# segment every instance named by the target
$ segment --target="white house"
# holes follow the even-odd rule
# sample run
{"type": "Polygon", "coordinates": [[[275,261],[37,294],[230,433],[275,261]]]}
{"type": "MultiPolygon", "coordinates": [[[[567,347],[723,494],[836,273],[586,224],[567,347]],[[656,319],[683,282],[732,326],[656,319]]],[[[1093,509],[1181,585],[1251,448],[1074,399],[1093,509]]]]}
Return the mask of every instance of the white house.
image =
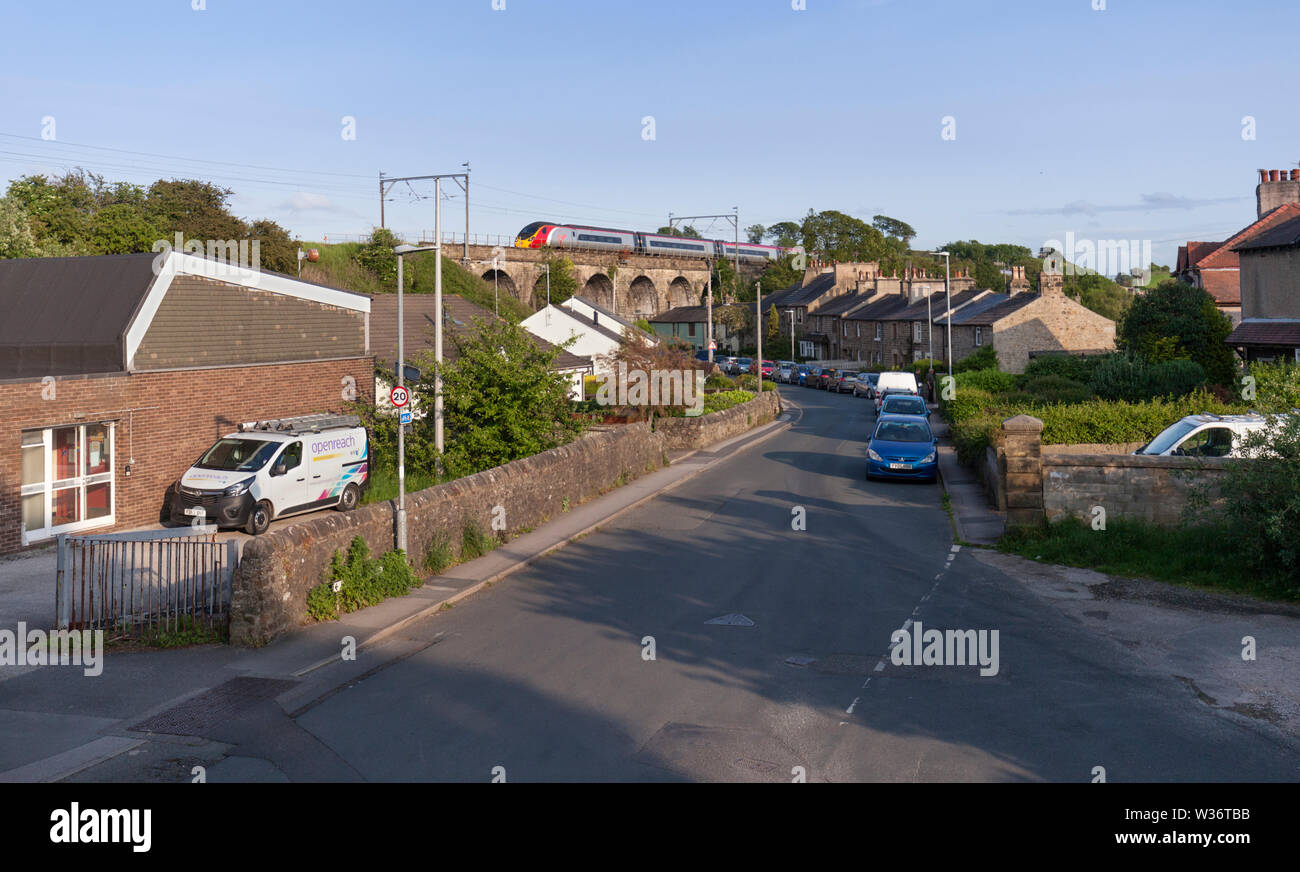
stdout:
{"type": "Polygon", "coordinates": [[[522,326],[541,339],[558,345],[576,336],[576,341],[566,349],[571,354],[581,357],[589,357],[594,361],[596,375],[612,371],[608,359],[619,347],[626,331],[642,338],[647,344],[658,341],[620,316],[586,299],[575,296],[558,305],[549,305],[537,311],[521,322],[522,326]]]}

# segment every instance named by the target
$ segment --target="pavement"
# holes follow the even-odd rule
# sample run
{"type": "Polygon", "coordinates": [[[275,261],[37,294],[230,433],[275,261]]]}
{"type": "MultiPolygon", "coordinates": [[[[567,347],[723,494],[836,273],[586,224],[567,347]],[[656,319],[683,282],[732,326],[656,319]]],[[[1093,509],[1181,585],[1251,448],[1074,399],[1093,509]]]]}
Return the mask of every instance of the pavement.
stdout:
{"type": "MultiPolygon", "coordinates": [[[[340,676],[345,680],[359,674],[340,659],[344,642],[361,652],[378,645],[414,623],[430,618],[590,533],[661,494],[667,493],[704,471],[784,431],[798,415],[786,412],[773,422],[704,449],[671,453],[668,465],[588,502],[475,560],[459,564],[402,597],[345,615],[336,621],[302,627],[257,650],[211,645],[170,651],[128,650],[107,652],[105,670],[90,683],[76,667],[0,666],[0,781],[59,781],[124,754],[136,754],[146,740],[129,726],[174,706],[180,700],[197,697],[235,676],[279,677],[307,688],[308,694],[340,676]],[[323,683],[311,680],[318,670],[332,676],[323,683]]],[[[30,628],[52,626],[55,553],[52,547],[0,560],[0,627],[15,627],[20,620],[30,628]]],[[[236,532],[222,532],[221,537],[248,537],[236,532]]]]}
{"type": "Polygon", "coordinates": [[[930,404],[934,411],[931,418],[932,430],[941,441],[938,450],[938,460],[941,480],[950,500],[953,521],[958,539],[972,544],[985,545],[995,544],[1005,531],[1005,514],[993,508],[982,483],[975,472],[958,460],[955,448],[947,439],[948,426],[939,413],[937,404],[930,404]]]}

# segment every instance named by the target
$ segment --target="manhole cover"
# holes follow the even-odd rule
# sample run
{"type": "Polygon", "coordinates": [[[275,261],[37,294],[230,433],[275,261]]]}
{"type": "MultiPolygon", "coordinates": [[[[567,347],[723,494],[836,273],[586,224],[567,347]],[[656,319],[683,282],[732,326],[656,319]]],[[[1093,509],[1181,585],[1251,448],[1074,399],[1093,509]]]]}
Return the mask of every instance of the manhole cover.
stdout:
{"type": "Polygon", "coordinates": [[[804,667],[816,662],[816,658],[805,656],[799,656],[797,655],[786,658],[784,662],[788,665],[800,667],[804,667]]]}
{"type": "Polygon", "coordinates": [[[131,727],[130,730],[175,735],[202,735],[213,727],[237,717],[261,702],[275,697],[296,685],[297,681],[243,676],[235,678],[131,727]]]}
{"type": "Polygon", "coordinates": [[[746,627],[751,627],[755,626],[755,622],[742,614],[734,613],[707,620],[705,624],[746,627]]]}

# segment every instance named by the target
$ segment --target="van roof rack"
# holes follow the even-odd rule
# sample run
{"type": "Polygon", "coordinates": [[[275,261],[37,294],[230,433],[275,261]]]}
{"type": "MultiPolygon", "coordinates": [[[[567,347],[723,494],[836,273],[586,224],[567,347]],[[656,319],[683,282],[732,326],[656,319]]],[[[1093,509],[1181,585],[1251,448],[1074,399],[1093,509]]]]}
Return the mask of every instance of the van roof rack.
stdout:
{"type": "Polygon", "coordinates": [[[239,432],[261,431],[294,434],[304,432],[321,432],[322,430],[355,427],[360,425],[360,417],[355,415],[322,414],[300,416],[239,423],[238,428],[239,432]]]}

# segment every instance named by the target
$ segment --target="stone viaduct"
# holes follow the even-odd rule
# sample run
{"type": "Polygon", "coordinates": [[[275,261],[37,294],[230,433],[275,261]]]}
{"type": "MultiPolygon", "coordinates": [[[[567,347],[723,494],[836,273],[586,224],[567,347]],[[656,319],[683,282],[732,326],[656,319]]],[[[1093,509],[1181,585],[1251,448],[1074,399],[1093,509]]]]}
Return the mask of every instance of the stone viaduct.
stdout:
{"type": "MultiPolygon", "coordinates": [[[[572,262],[579,295],[630,319],[652,316],[675,306],[700,305],[706,286],[709,268],[708,261],[698,258],[571,250],[561,251],[470,244],[468,248],[468,268],[491,285],[495,278],[498,288],[535,309],[544,305],[546,300],[546,273],[544,265],[551,257],[563,255],[572,262]],[[494,254],[498,259],[498,267],[493,267],[494,254]]],[[[464,261],[464,245],[443,243],[445,257],[464,261]]],[[[742,272],[749,273],[750,267],[742,263],[742,272]]]]}

